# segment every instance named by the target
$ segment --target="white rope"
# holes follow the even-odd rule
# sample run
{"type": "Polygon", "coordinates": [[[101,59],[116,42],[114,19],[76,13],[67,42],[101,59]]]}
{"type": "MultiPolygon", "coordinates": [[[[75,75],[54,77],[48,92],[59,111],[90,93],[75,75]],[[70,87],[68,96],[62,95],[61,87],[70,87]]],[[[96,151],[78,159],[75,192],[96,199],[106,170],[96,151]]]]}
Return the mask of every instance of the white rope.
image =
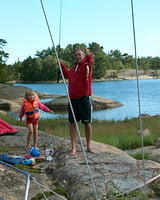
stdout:
{"type": "Polygon", "coordinates": [[[34,181],[38,186],[44,196],[46,200],[48,200],[48,199],[41,188],[45,189],[45,190],[50,192],[57,196],[58,196],[62,199],[65,200],[67,199],[57,193],[50,189],[46,186],[41,184],[34,178],[33,179],[34,181]]]}
{"type": "MultiPolygon", "coordinates": [[[[61,45],[61,33],[62,19],[62,0],[60,2],[60,13],[59,20],[60,18],[59,27],[59,48],[61,45]]],[[[60,53],[60,52],[59,51],[59,53],[60,53]]]]}
{"type": "MultiPolygon", "coordinates": [[[[134,13],[133,0],[131,0],[131,4],[132,18],[133,33],[134,45],[135,61],[136,67],[137,87],[138,102],[139,114],[139,119],[140,125],[141,135],[140,133],[141,137],[141,147],[142,151],[143,167],[144,179],[145,187],[146,185],[146,180],[145,169],[144,154],[144,141],[143,126],[141,111],[141,107],[140,92],[139,78],[138,73],[139,65],[138,67],[137,55],[136,40],[135,26],[134,19],[134,13]]],[[[146,191],[146,187],[145,188],[145,193],[146,191]]]]}
{"type": "Polygon", "coordinates": [[[80,131],[77,123],[76,120],[74,112],[72,105],[71,100],[69,96],[68,88],[65,80],[61,66],[58,55],[57,51],[55,47],[54,42],[50,28],[46,14],[43,4],[42,0],[40,0],[41,5],[45,19],[49,33],[51,40],[55,53],[58,64],[62,77],[64,84],[68,99],[71,110],[73,116],[77,131],[79,137],[82,150],[86,163],[88,170],[92,185],[96,200],[98,200],[98,197],[96,189],[95,184],[92,177],[90,168],[86,154],[83,143],[81,137],[80,131]]]}
{"type": "Polygon", "coordinates": [[[149,184],[156,180],[160,178],[160,174],[152,178],[149,179],[149,181],[148,179],[144,185],[143,183],[131,189],[124,192],[122,193],[124,194],[128,194],[133,191],[141,188],[145,186],[145,184],[149,184]]]}
{"type": "Polygon", "coordinates": [[[38,187],[43,195],[45,199],[45,200],[49,200],[48,199],[40,186],[40,184],[36,181],[34,179],[34,181],[38,186],[38,187]]]}
{"type": "MultiPolygon", "coordinates": [[[[61,50],[61,32],[62,18],[62,0],[60,2],[60,11],[59,22],[60,20],[59,25],[59,56],[60,58],[61,50]]],[[[59,83],[60,73],[59,68],[58,66],[57,79],[57,83],[59,83]]]]}

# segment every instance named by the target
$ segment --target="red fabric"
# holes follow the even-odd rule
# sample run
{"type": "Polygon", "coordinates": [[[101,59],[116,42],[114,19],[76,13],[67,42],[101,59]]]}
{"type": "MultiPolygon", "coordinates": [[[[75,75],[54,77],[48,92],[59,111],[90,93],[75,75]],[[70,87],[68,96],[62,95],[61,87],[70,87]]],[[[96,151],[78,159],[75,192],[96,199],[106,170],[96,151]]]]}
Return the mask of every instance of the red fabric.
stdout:
{"type": "Polygon", "coordinates": [[[67,68],[64,63],[61,63],[61,65],[65,78],[67,78],[69,83],[69,94],[71,99],[75,99],[80,98],[84,96],[91,96],[92,94],[91,82],[92,80],[92,70],[93,58],[91,55],[87,55],[80,63],[76,63],[70,68],[72,69],[67,69],[67,68]],[[87,65],[89,69],[89,75],[87,75],[87,65]],[[76,69],[77,67],[77,71],[76,69]]]}
{"type": "MultiPolygon", "coordinates": [[[[37,157],[34,157],[35,160],[45,160],[47,158],[43,155],[41,155],[37,157]]],[[[24,158],[28,159],[33,158],[33,156],[29,154],[27,154],[23,156],[24,158]]]]}
{"type": "Polygon", "coordinates": [[[11,134],[19,132],[18,131],[18,130],[10,125],[6,122],[2,120],[0,120],[0,135],[7,134],[11,134]]]}
{"type": "Polygon", "coordinates": [[[30,119],[32,120],[26,120],[26,123],[29,124],[37,125],[39,121],[38,119],[32,119],[34,120],[30,119]]]}

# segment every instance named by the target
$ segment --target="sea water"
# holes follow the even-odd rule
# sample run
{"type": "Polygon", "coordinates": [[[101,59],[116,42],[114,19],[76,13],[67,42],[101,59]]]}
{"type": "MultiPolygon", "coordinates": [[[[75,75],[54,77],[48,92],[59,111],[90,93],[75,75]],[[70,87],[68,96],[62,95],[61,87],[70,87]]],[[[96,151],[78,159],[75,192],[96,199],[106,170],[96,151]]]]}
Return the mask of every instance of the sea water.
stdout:
{"type": "MultiPolygon", "coordinates": [[[[93,111],[93,119],[106,120],[122,120],[137,117],[141,114],[158,115],[160,114],[160,79],[147,79],[145,80],[139,80],[139,89],[137,86],[137,81],[135,80],[108,81],[97,82],[93,82],[92,87],[93,85],[93,95],[99,96],[117,101],[123,104],[123,106],[115,108],[98,111],[93,111]],[[138,89],[140,90],[138,94],[138,89]]],[[[66,95],[66,91],[65,87],[63,83],[45,83],[43,84],[16,84],[14,85],[28,87],[36,91],[48,93],[62,95],[66,95]]],[[[48,118],[67,117],[67,113],[60,113],[52,114],[41,112],[41,117],[48,118]]],[[[46,101],[48,100],[43,100],[46,101]]]]}

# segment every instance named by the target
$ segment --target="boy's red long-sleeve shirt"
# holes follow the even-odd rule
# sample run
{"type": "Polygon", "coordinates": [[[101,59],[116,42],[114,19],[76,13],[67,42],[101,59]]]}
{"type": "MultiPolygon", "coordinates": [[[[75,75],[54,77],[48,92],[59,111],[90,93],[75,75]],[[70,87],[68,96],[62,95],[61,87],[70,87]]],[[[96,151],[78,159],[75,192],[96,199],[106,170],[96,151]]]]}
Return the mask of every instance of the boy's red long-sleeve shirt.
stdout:
{"type": "Polygon", "coordinates": [[[77,63],[76,63],[69,69],[66,67],[64,63],[61,63],[62,70],[65,78],[67,78],[69,83],[69,95],[71,99],[75,99],[80,98],[84,96],[91,96],[92,94],[91,82],[92,80],[92,72],[93,56],[91,55],[87,55],[81,62],[77,63]]]}

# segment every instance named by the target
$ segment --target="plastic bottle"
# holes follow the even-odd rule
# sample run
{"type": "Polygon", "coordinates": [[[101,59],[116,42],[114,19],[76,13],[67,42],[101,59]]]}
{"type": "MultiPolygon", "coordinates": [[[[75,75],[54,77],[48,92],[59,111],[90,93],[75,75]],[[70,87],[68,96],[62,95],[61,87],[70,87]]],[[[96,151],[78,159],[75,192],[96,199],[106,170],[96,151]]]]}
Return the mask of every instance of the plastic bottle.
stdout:
{"type": "Polygon", "coordinates": [[[49,147],[50,148],[46,149],[46,160],[48,161],[52,161],[53,159],[54,150],[53,147],[53,143],[51,143],[50,142],[49,147]]]}
{"type": "Polygon", "coordinates": [[[54,153],[53,144],[54,143],[50,143],[50,153],[53,154],[54,153]]]}

